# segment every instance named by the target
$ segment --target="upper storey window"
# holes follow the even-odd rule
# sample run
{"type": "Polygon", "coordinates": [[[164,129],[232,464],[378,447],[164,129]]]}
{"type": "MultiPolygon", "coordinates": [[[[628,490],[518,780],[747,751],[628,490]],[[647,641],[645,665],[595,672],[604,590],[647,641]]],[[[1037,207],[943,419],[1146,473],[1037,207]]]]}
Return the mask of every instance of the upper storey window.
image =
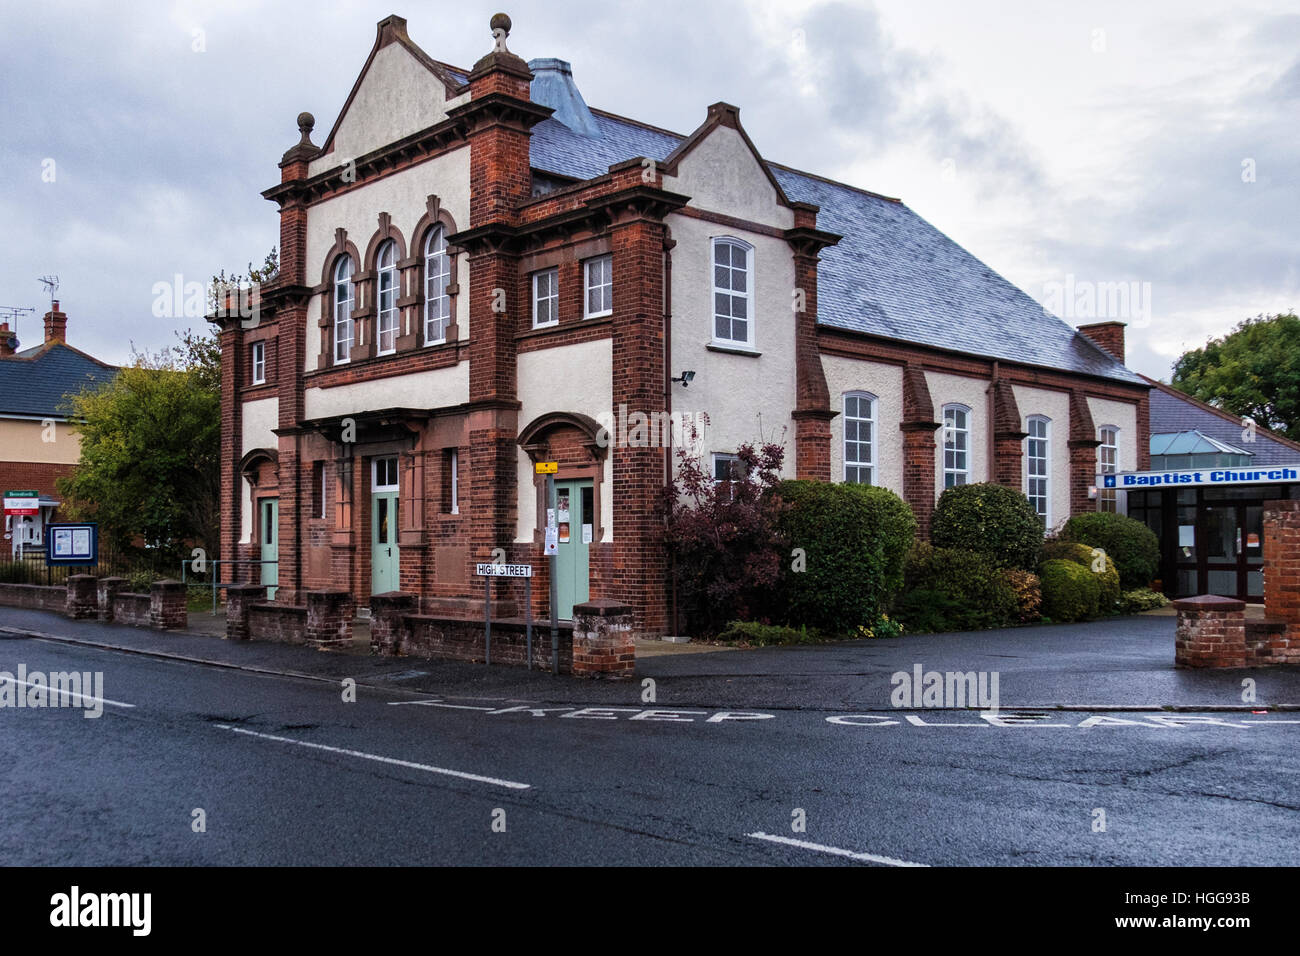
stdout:
{"type": "Polygon", "coordinates": [[[747,348],[754,348],[754,326],[752,313],[753,263],[753,249],[748,244],[733,238],[713,239],[712,263],[713,309],[713,339],[716,343],[747,348]]]}
{"type": "Polygon", "coordinates": [[[532,277],[532,295],[533,305],[532,316],[534,329],[553,325],[558,322],[558,306],[559,302],[558,285],[558,268],[551,268],[534,273],[532,277]]]}
{"type": "Polygon", "coordinates": [[[612,291],[612,256],[607,255],[587,260],[584,264],[585,282],[585,293],[584,318],[595,318],[611,315],[613,310],[612,291]]]}
{"type": "Polygon", "coordinates": [[[354,300],[352,277],[353,273],[353,264],[351,258],[345,255],[339,258],[334,271],[334,325],[333,329],[334,359],[336,364],[349,362],[354,337],[352,315],[354,300]]]}
{"type": "Polygon", "coordinates": [[[396,245],[392,240],[388,240],[381,246],[377,259],[377,295],[378,319],[376,328],[377,354],[392,354],[396,349],[396,341],[398,329],[397,290],[397,254],[396,245]]]}
{"type": "Polygon", "coordinates": [[[429,232],[425,245],[425,344],[437,344],[445,341],[450,318],[450,297],[447,290],[451,282],[451,266],[444,229],[439,225],[429,232]]]}

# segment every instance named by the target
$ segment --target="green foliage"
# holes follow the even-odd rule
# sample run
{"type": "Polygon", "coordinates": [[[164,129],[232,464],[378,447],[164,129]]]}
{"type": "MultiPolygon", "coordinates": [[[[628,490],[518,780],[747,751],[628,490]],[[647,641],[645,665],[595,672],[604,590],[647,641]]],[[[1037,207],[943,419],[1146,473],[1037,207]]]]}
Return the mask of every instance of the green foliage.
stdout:
{"type": "Polygon", "coordinates": [[[790,558],[782,575],[780,593],[783,614],[788,621],[831,631],[846,631],[875,622],[902,585],[904,557],[915,535],[917,524],[908,505],[888,489],[805,480],[781,482],[774,492],[787,506],[779,514],[780,535],[791,551],[802,548],[803,558],[790,558]]]}
{"type": "Polygon", "coordinates": [[[1241,323],[1227,337],[1212,339],[1202,348],[1186,352],[1175,363],[1172,383],[1175,388],[1237,416],[1250,416],[1261,426],[1277,432],[1292,440],[1300,440],[1300,317],[1294,314],[1280,314],[1269,317],[1257,316],[1241,323]]]}
{"type": "Polygon", "coordinates": [[[1086,567],[1069,560],[1052,559],[1043,563],[1040,572],[1043,615],[1055,622],[1068,622],[1088,619],[1098,615],[1101,591],[1101,577],[1086,567]]]}
{"type": "Polygon", "coordinates": [[[973,630],[1006,626],[1017,621],[1020,606],[1016,593],[1006,576],[984,554],[947,548],[938,548],[920,542],[908,554],[905,571],[905,593],[894,612],[913,631],[973,630]]]}
{"type": "Polygon", "coordinates": [[[992,483],[977,483],[946,489],[940,497],[933,517],[931,539],[935,546],[985,554],[997,567],[1032,571],[1038,566],[1044,526],[1025,495],[1016,490],[992,483]]]}
{"type": "Polygon", "coordinates": [[[796,628],[780,625],[763,624],[757,621],[730,621],[718,635],[717,639],[724,642],[758,646],[811,644],[824,642],[825,638],[817,629],[804,627],[796,628]]]}
{"type": "Polygon", "coordinates": [[[882,615],[880,619],[871,626],[860,626],[852,636],[864,639],[889,639],[902,637],[904,632],[904,625],[896,619],[891,619],[889,615],[882,615]]]}
{"type": "Polygon", "coordinates": [[[1170,599],[1163,594],[1147,588],[1124,591],[1120,596],[1119,607],[1121,614],[1135,614],[1164,607],[1170,604],[1170,599]]]}
{"type": "Polygon", "coordinates": [[[1072,516],[1064,525],[1061,532],[1061,538],[1104,550],[1117,567],[1122,587],[1126,590],[1147,587],[1158,573],[1160,560],[1159,542],[1155,534],[1144,523],[1124,515],[1106,512],[1090,512],[1072,516]]]}
{"type": "Polygon", "coordinates": [[[1044,560],[1064,560],[1088,569],[1097,579],[1098,589],[1098,611],[1102,614],[1110,614],[1116,610],[1121,591],[1120,578],[1115,562],[1104,550],[1080,542],[1061,539],[1055,539],[1044,543],[1044,560]]]}
{"type": "Polygon", "coordinates": [[[105,542],[122,550],[138,536],[165,549],[168,563],[188,553],[184,540],[216,547],[219,526],[220,390],[219,350],[214,335],[200,336],[180,335],[181,345],[154,355],[136,353],[134,362],[101,388],[68,397],[66,408],[80,435],[80,459],[72,474],[56,482],[70,518],[98,520],[105,542]]]}
{"type": "Polygon", "coordinates": [[[1040,618],[1042,601],[1041,582],[1036,574],[1018,569],[1005,569],[1002,573],[1016,596],[1018,609],[1017,616],[1018,622],[1024,624],[1036,622],[1040,618]]]}

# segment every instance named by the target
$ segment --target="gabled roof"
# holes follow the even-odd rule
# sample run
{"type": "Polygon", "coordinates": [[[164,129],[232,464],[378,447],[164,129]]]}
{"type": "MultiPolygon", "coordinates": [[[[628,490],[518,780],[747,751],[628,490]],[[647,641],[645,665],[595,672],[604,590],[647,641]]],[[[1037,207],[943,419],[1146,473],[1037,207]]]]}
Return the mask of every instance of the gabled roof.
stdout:
{"type": "Polygon", "coordinates": [[[0,416],[23,416],[63,418],[66,414],[62,407],[66,395],[77,393],[88,387],[96,387],[110,381],[119,370],[57,340],[22,352],[12,357],[0,359],[0,416]]]}
{"type": "Polygon", "coordinates": [[[1210,455],[1226,454],[1251,457],[1253,453],[1206,435],[1198,430],[1152,434],[1149,443],[1150,454],[1154,456],[1210,455]]]}
{"type": "Polygon", "coordinates": [[[1252,455],[1252,463],[1258,465],[1291,464],[1300,460],[1300,445],[1262,427],[1256,427],[1255,442],[1245,441],[1242,421],[1238,417],[1200,401],[1168,385],[1143,376],[1153,386],[1150,396],[1150,426],[1153,434],[1196,431],[1217,441],[1231,445],[1252,455]]]}

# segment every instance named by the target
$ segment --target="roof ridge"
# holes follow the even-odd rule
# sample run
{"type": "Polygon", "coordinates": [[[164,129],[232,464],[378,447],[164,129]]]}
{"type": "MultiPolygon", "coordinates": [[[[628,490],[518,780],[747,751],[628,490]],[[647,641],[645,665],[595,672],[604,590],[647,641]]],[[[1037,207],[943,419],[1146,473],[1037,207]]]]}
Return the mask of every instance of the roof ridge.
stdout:
{"type": "Polygon", "coordinates": [[[865,188],[846,183],[770,160],[763,160],[768,165],[795,175],[804,177],[859,193],[874,198],[910,207],[900,198],[884,195],[865,188]]]}

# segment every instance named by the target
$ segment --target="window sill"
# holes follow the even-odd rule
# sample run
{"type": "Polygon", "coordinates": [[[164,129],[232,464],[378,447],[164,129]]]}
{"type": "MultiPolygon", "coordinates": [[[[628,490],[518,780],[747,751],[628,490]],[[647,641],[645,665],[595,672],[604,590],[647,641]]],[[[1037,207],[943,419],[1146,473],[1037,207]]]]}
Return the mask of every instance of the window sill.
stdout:
{"type": "Polygon", "coordinates": [[[722,344],[714,342],[706,343],[706,350],[719,353],[727,354],[731,354],[755,358],[760,357],[762,353],[752,348],[741,346],[722,344]]]}
{"type": "Polygon", "coordinates": [[[589,314],[583,316],[584,321],[587,320],[594,319],[607,318],[612,316],[612,309],[589,314]]]}

